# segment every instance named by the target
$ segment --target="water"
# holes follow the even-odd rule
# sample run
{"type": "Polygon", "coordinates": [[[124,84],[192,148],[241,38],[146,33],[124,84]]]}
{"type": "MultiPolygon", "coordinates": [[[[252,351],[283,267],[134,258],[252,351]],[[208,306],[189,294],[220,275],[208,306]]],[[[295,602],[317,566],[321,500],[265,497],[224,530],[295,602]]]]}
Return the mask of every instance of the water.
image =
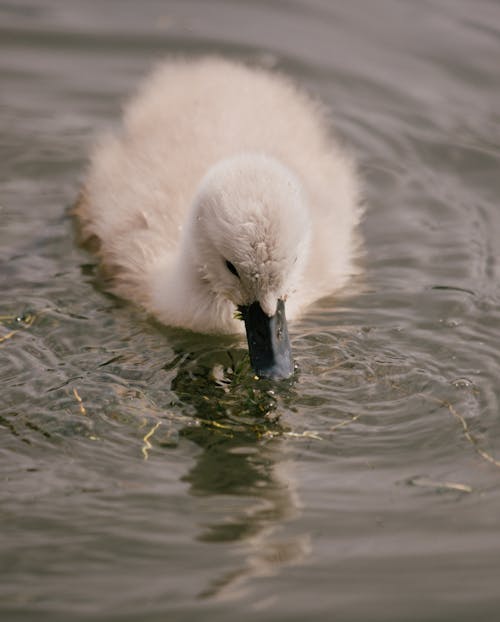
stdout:
{"type": "Polygon", "coordinates": [[[0,1],[0,207],[0,461],[0,612],[3,620],[94,621],[234,620],[459,621],[496,619],[499,610],[500,534],[500,374],[499,153],[500,135],[500,4],[492,0],[362,1],[294,0],[205,1],[0,1]],[[339,299],[324,299],[290,330],[300,372],[295,382],[275,385],[252,381],[242,341],[195,336],[158,326],[139,311],[100,291],[95,282],[95,259],[76,247],[67,213],[83,177],[88,149],[97,132],[116,123],[122,101],[155,60],[176,52],[191,54],[215,52],[276,67],[294,76],[331,106],[339,133],[359,159],[366,203],[364,272],[339,299]]]}

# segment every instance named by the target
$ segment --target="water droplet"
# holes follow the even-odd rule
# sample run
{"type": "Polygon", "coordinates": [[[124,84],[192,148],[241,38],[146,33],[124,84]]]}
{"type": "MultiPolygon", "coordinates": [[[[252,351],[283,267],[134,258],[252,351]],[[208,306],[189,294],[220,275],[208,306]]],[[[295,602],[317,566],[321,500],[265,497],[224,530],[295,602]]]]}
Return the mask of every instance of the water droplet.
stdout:
{"type": "Polygon", "coordinates": [[[451,382],[452,385],[459,389],[466,389],[470,388],[474,386],[474,384],[470,379],[466,378],[457,378],[451,382]]]}

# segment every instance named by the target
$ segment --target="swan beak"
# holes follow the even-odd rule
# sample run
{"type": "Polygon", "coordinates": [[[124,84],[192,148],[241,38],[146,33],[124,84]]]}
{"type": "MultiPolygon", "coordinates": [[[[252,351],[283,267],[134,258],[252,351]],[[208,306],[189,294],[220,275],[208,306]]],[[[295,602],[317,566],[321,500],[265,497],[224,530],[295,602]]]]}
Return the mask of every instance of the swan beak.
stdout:
{"type": "Polygon", "coordinates": [[[262,309],[258,301],[250,305],[239,307],[245,325],[251,364],[257,376],[272,379],[284,379],[292,375],[294,368],[285,314],[284,300],[278,300],[276,311],[270,318],[262,309]]]}

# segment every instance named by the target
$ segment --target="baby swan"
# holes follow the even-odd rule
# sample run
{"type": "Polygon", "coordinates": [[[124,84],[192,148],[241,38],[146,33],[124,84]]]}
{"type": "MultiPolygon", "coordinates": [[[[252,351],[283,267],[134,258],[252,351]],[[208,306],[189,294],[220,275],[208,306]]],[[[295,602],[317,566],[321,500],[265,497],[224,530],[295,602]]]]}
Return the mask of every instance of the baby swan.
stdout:
{"type": "Polygon", "coordinates": [[[294,319],[308,304],[342,286],[352,270],[354,230],[360,218],[353,165],[330,136],[324,111],[284,77],[220,59],[209,58],[196,61],[168,61],[160,65],[126,109],[122,134],[106,136],[95,149],[82,195],[75,211],[84,241],[98,241],[98,252],[112,291],[142,305],[163,323],[202,332],[233,333],[242,331],[238,311],[245,326],[251,363],[258,377],[287,378],[294,372],[285,314],[294,319]]]}

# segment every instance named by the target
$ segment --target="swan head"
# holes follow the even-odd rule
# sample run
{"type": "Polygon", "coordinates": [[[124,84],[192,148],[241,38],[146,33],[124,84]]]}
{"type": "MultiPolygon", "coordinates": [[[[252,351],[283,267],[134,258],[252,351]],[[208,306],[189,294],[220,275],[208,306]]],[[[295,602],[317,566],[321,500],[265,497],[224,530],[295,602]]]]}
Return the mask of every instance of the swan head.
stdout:
{"type": "Polygon", "coordinates": [[[292,375],[293,365],[285,315],[285,300],[296,288],[304,270],[308,253],[311,225],[302,187],[293,172],[273,158],[258,154],[243,154],[221,161],[211,168],[201,182],[195,201],[192,215],[190,243],[196,268],[200,277],[209,288],[212,295],[230,301],[244,320],[252,366],[259,377],[282,378],[292,375]]]}

